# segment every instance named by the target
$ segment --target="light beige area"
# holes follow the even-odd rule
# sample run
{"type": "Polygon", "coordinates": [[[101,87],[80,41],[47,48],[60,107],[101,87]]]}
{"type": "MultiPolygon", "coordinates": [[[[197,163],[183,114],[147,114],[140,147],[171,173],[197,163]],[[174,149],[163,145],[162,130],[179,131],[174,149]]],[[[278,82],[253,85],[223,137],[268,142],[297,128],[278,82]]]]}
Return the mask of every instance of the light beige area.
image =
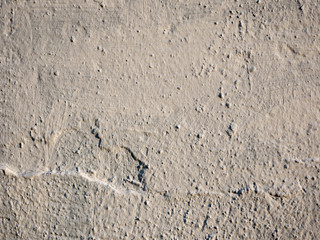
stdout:
{"type": "Polygon", "coordinates": [[[1,106],[0,131],[0,239],[266,239],[320,239],[320,2],[312,0],[247,1],[111,0],[16,0],[0,0],[0,102],[1,106]]]}

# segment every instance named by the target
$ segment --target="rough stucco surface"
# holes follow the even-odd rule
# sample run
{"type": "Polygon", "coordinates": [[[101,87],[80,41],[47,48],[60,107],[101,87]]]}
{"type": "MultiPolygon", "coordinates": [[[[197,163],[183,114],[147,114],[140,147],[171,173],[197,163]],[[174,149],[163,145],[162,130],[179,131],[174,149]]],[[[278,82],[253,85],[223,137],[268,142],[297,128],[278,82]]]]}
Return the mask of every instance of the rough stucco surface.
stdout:
{"type": "Polygon", "coordinates": [[[81,0],[19,1],[1,0],[0,5],[0,75],[1,83],[0,102],[1,106],[0,131],[0,239],[320,239],[320,57],[320,2],[311,0],[245,1],[213,1],[81,0]]]}

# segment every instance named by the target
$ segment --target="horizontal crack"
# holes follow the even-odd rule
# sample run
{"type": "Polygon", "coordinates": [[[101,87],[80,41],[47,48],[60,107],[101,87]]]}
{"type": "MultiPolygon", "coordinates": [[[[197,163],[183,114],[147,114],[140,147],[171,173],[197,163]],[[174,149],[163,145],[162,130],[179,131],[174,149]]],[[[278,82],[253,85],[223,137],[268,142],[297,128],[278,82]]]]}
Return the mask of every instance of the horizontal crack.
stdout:
{"type": "MultiPolygon", "coordinates": [[[[176,188],[164,190],[152,190],[148,189],[139,191],[139,190],[120,189],[122,188],[102,179],[96,177],[91,174],[85,173],[79,169],[75,171],[65,171],[39,170],[30,171],[24,172],[20,172],[16,170],[16,169],[5,164],[0,164],[0,171],[2,171],[4,175],[12,175],[16,177],[20,177],[27,178],[48,176],[50,175],[79,177],[89,182],[105,186],[114,191],[115,193],[123,195],[126,194],[131,194],[140,196],[148,194],[158,194],[165,197],[168,196],[174,197],[175,195],[180,198],[183,197],[191,197],[208,196],[217,195],[229,197],[233,197],[236,195],[239,197],[247,193],[252,192],[256,194],[265,194],[272,197],[277,198],[290,198],[297,195],[297,193],[289,194],[281,194],[276,191],[272,191],[272,189],[265,190],[259,189],[246,188],[237,190],[225,191],[220,190],[214,191],[199,190],[197,191],[191,191],[187,189],[180,189],[176,188]]],[[[141,186],[141,182],[131,181],[124,178],[124,181],[136,186],[141,186]]]]}

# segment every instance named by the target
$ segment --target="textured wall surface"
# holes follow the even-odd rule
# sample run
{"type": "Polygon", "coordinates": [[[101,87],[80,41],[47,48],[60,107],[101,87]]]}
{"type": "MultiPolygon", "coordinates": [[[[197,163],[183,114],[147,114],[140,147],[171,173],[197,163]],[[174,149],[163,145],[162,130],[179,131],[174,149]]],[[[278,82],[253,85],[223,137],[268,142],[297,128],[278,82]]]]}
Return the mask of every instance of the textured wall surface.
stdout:
{"type": "Polygon", "coordinates": [[[228,0],[199,1],[159,0],[0,0],[0,132],[0,239],[266,239],[320,239],[320,0],[228,0]]]}

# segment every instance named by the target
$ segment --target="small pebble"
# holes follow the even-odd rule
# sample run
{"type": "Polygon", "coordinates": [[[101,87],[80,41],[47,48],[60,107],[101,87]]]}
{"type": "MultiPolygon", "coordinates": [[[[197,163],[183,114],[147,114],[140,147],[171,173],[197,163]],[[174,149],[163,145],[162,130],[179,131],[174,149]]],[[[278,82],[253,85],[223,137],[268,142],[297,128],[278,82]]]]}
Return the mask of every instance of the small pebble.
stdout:
{"type": "Polygon", "coordinates": [[[204,136],[204,132],[201,132],[197,134],[197,138],[202,139],[204,136]]]}
{"type": "Polygon", "coordinates": [[[249,72],[255,72],[256,69],[253,65],[249,70],[249,72]]]}
{"type": "Polygon", "coordinates": [[[87,172],[91,175],[95,175],[96,171],[91,169],[87,169],[89,170],[87,172]]]}

